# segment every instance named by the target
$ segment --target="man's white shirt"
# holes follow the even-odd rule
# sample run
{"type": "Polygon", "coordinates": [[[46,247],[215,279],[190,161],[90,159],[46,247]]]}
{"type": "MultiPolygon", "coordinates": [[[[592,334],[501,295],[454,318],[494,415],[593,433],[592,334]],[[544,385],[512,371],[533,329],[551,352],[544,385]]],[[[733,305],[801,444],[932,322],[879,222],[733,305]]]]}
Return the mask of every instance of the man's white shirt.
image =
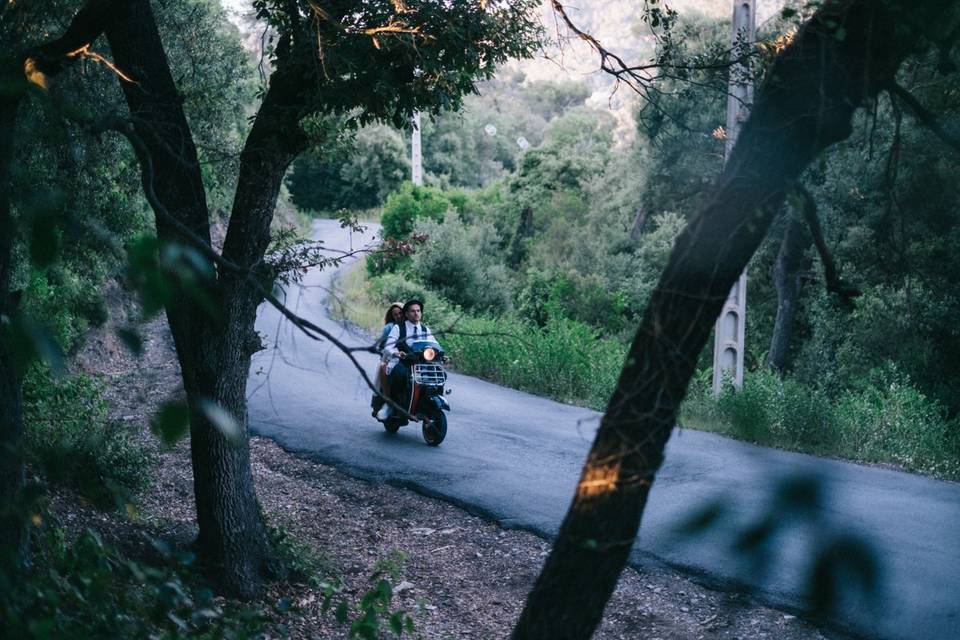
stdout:
{"type": "MultiPolygon", "coordinates": [[[[395,324],[392,328],[388,336],[385,341],[383,352],[384,356],[387,360],[386,372],[389,374],[399,360],[398,356],[399,352],[398,343],[400,335],[400,329],[399,324],[395,324]]],[[[421,323],[415,325],[408,320],[404,320],[406,327],[406,334],[404,341],[409,348],[415,341],[429,340],[436,342],[436,340],[429,328],[421,323]]]]}

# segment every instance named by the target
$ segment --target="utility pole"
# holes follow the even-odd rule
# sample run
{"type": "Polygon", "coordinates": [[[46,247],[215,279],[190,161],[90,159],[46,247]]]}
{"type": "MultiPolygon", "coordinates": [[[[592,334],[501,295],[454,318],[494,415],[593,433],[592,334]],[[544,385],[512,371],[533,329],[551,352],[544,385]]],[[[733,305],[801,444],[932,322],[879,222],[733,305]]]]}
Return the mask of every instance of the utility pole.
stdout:
{"type": "MultiPolygon", "coordinates": [[[[713,390],[715,395],[719,395],[725,377],[731,379],[737,388],[743,387],[746,305],[746,271],[744,271],[732,288],[716,324],[715,335],[713,390]]],[[[737,63],[732,65],[729,71],[725,145],[725,163],[734,146],[742,124],[747,119],[753,99],[753,84],[749,69],[745,64],[737,63]]],[[[739,59],[755,41],[755,0],[733,0],[732,55],[739,59]]]]}
{"type": "Polygon", "coordinates": [[[415,112],[413,116],[413,125],[411,147],[411,158],[412,174],[411,179],[414,185],[423,186],[422,156],[421,143],[421,123],[420,112],[415,112]]]}

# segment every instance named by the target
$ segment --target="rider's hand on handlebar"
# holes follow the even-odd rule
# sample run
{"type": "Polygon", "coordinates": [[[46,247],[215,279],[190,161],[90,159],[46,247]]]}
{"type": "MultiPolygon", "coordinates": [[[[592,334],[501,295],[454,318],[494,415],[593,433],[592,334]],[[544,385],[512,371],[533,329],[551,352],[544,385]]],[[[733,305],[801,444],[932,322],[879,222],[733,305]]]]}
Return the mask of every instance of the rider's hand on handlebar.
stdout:
{"type": "Polygon", "coordinates": [[[398,357],[401,359],[405,359],[406,357],[406,353],[401,351],[401,352],[398,353],[398,357]]]}

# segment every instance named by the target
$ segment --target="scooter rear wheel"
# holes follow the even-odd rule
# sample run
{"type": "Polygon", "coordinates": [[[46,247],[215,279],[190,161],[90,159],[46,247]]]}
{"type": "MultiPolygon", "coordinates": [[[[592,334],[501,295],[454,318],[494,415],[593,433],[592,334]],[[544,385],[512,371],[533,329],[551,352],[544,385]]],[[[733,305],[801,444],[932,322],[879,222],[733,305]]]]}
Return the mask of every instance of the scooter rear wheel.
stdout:
{"type": "Polygon", "coordinates": [[[422,434],[426,443],[431,446],[436,446],[443,442],[445,438],[447,430],[447,423],[446,416],[442,411],[438,410],[423,417],[422,422],[422,434]]]}

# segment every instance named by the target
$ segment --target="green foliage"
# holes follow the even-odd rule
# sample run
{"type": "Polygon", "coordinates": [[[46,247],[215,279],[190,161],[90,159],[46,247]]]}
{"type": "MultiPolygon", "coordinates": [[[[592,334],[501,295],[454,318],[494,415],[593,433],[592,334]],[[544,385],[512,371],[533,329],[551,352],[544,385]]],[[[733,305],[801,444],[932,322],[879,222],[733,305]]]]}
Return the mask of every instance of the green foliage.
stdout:
{"type": "Polygon", "coordinates": [[[158,25],[171,68],[177,74],[177,89],[183,100],[183,105],[197,149],[210,210],[224,218],[230,210],[239,166],[239,157],[247,128],[248,107],[254,100],[256,76],[249,53],[243,46],[240,35],[229,19],[221,3],[214,0],[181,0],[173,3],[164,3],[155,8],[158,25]]]}
{"type": "Polygon", "coordinates": [[[405,183],[398,192],[391,194],[387,199],[381,219],[384,238],[403,239],[409,237],[417,220],[428,219],[442,222],[445,216],[452,207],[451,201],[438,189],[416,186],[410,183],[405,183]]]}
{"type": "MultiPolygon", "coordinates": [[[[437,188],[416,186],[411,183],[404,183],[398,191],[389,195],[384,206],[381,218],[382,237],[395,245],[410,241],[417,220],[427,220],[442,221],[452,207],[450,200],[437,188]]],[[[366,264],[371,275],[394,271],[409,264],[409,258],[404,251],[388,251],[374,255],[366,264]]]]}
{"type": "Polygon", "coordinates": [[[600,338],[596,330],[583,323],[560,317],[550,318],[543,328],[511,315],[494,318],[470,315],[433,292],[397,274],[388,274],[370,280],[369,290],[373,304],[379,307],[391,300],[417,297],[425,301],[424,318],[454,360],[458,370],[509,386],[541,394],[561,400],[598,408],[604,407],[613,389],[625,355],[625,347],[615,340],[600,338]]]}
{"type": "MultiPolygon", "coordinates": [[[[278,31],[280,45],[270,53],[285,77],[295,80],[307,99],[307,112],[349,114],[353,122],[361,125],[383,120],[399,128],[407,125],[414,111],[434,112],[460,107],[463,96],[473,93],[479,80],[491,78],[496,68],[509,59],[532,57],[540,40],[542,30],[535,14],[539,3],[529,0],[510,2],[498,0],[482,3],[465,0],[439,3],[426,0],[411,0],[402,4],[384,0],[329,5],[323,8],[323,20],[291,21],[290,3],[285,0],[257,0],[254,4],[258,15],[278,31]],[[318,47],[322,64],[318,64],[318,47]]],[[[302,16],[313,16],[315,8],[306,0],[293,0],[302,16]]]]}
{"type": "Polygon", "coordinates": [[[949,478],[960,478],[960,442],[956,419],[950,419],[942,405],[921,393],[901,371],[890,363],[865,375],[858,388],[844,392],[834,400],[824,388],[807,385],[790,376],[784,377],[764,369],[746,373],[742,390],[726,385],[718,399],[712,396],[711,372],[703,371],[694,379],[684,403],[681,419],[682,424],[713,430],[761,444],[818,453],[826,453],[863,461],[891,463],[910,469],[949,478]]]}
{"type": "Polygon", "coordinates": [[[51,482],[74,488],[98,505],[107,506],[128,501],[132,493],[144,487],[150,480],[149,470],[154,464],[153,457],[130,439],[124,427],[106,420],[106,404],[102,397],[104,382],[83,374],[55,379],[42,366],[34,366],[28,372],[23,385],[23,403],[27,458],[51,482]]]}
{"type": "Polygon", "coordinates": [[[458,215],[448,216],[442,224],[430,219],[420,221],[416,224],[415,233],[426,237],[426,241],[418,247],[413,257],[411,274],[426,286],[455,304],[474,312],[502,313],[510,308],[510,282],[505,268],[496,261],[500,240],[493,224],[482,221],[467,226],[458,215]]]}
{"type": "Polygon", "coordinates": [[[331,598],[337,590],[332,586],[335,581],[324,577],[331,573],[330,563],[326,556],[291,532],[289,526],[282,522],[277,522],[276,517],[267,519],[267,528],[272,550],[277,555],[277,560],[283,568],[283,572],[289,572],[289,578],[299,581],[318,589],[329,589],[326,597],[331,598]]]}
{"type": "Polygon", "coordinates": [[[956,419],[949,421],[943,406],[927,397],[913,386],[909,377],[889,362],[885,367],[869,371],[860,389],[846,392],[837,401],[835,413],[841,445],[845,451],[856,451],[861,459],[880,462],[890,462],[909,468],[952,478],[960,477],[960,436],[956,419]]]}
{"type": "Polygon", "coordinates": [[[101,326],[106,320],[106,308],[97,286],[99,273],[80,273],[68,264],[54,266],[45,271],[32,271],[24,291],[25,310],[33,316],[44,320],[50,327],[57,342],[68,350],[77,345],[85,332],[92,326],[101,326]]]}
{"type": "Polygon", "coordinates": [[[86,529],[71,546],[65,545],[62,530],[46,525],[42,532],[34,568],[27,576],[15,579],[0,574],[0,625],[8,637],[41,640],[69,637],[111,640],[119,638],[219,638],[241,640],[257,638],[265,631],[273,631],[264,613],[256,608],[219,602],[210,589],[197,585],[188,578],[193,559],[192,554],[174,554],[161,541],[153,541],[164,562],[154,565],[130,560],[102,542],[95,532],[86,529]]]}
{"type": "Polygon", "coordinates": [[[286,179],[294,204],[305,211],[331,212],[343,209],[367,209],[382,205],[390,193],[398,189],[410,172],[406,148],[400,133],[384,125],[372,125],[359,130],[344,150],[315,149],[298,157],[286,179]]]}
{"type": "MultiPolygon", "coordinates": [[[[373,585],[352,608],[354,614],[349,631],[349,639],[378,640],[388,633],[400,638],[406,633],[413,635],[415,631],[414,618],[404,609],[391,609],[394,592],[394,583],[400,579],[403,564],[407,557],[401,552],[395,552],[386,558],[380,560],[375,564],[370,579],[373,585]]],[[[337,609],[337,617],[342,623],[349,615],[350,607],[342,607],[337,609]]]]}
{"type": "Polygon", "coordinates": [[[446,188],[458,186],[473,188],[483,187],[514,172],[524,151],[518,142],[521,137],[531,145],[539,145],[550,122],[572,108],[579,106],[590,96],[590,90],[586,85],[569,82],[544,82],[526,81],[522,73],[500,73],[497,78],[479,85],[479,94],[465,98],[463,109],[457,112],[447,112],[423,121],[424,169],[428,183],[446,188]]]}
{"type": "Polygon", "coordinates": [[[837,438],[830,410],[830,400],[823,392],[806,386],[793,379],[783,377],[764,369],[749,374],[749,384],[745,382],[742,389],[738,390],[727,384],[717,402],[720,417],[729,423],[732,435],[741,439],[788,448],[812,451],[827,451],[837,438]]]}

